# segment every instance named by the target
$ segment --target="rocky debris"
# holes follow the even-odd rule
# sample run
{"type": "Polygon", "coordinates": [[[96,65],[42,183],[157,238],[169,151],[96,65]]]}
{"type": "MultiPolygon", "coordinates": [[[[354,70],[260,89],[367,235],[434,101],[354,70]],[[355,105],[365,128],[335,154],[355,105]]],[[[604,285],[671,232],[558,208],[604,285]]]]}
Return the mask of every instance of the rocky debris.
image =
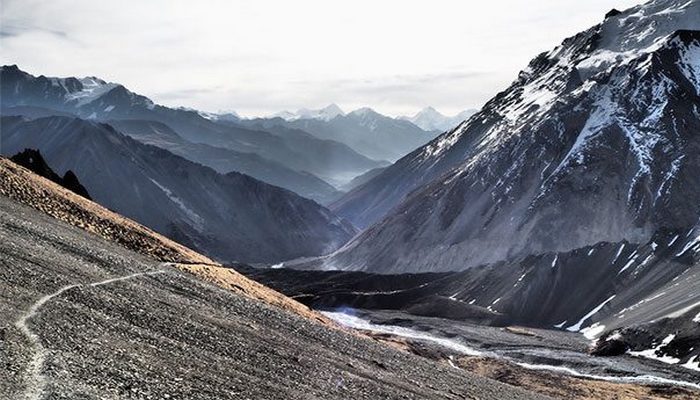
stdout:
{"type": "Polygon", "coordinates": [[[70,169],[61,177],[55,173],[46,162],[39,151],[34,149],[25,149],[25,150],[9,158],[17,164],[22,166],[43,177],[48,179],[81,196],[91,200],[87,190],[79,181],[76,175],[70,169]]]}
{"type": "Polygon", "coordinates": [[[26,364],[31,348],[13,324],[40,298],[68,285],[81,284],[51,299],[27,322],[46,350],[46,361],[42,373],[47,382],[45,394],[46,398],[213,399],[453,399],[473,398],[486,400],[506,398],[533,399],[545,397],[480,377],[391,348],[373,340],[344,332],[207,283],[173,269],[161,274],[140,276],[95,287],[86,284],[159,268],[160,263],[76,228],[0,196],[0,263],[12,267],[0,269],[0,357],[7,368],[0,368],[0,398],[16,399],[26,390],[26,364]]]}
{"type": "Polygon", "coordinates": [[[615,398],[604,392],[612,393],[616,390],[627,394],[625,398],[647,398],[643,394],[651,394],[653,398],[674,398],[679,395],[696,396],[700,391],[697,375],[684,368],[663,366],[645,359],[626,355],[618,357],[593,357],[588,352],[588,341],[580,335],[567,332],[518,327],[495,328],[436,318],[415,317],[400,312],[355,310],[345,310],[352,313],[350,318],[338,317],[337,313],[327,313],[340,322],[362,329],[378,340],[427,358],[445,363],[453,367],[462,367],[479,374],[560,398],[583,398],[600,399],[615,398]],[[564,384],[559,393],[546,392],[552,388],[538,386],[561,379],[564,384]],[[358,318],[366,323],[355,323],[358,318]],[[539,382],[533,386],[532,378],[539,382]]]}

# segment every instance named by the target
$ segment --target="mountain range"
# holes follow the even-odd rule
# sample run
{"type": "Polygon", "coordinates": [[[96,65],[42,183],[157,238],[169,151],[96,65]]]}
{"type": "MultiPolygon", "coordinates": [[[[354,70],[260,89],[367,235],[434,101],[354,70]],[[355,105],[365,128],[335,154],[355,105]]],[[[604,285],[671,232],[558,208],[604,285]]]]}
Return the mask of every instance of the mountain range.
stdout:
{"type": "Polygon", "coordinates": [[[283,135],[247,128],[236,123],[238,119],[232,114],[215,116],[184,108],[170,108],[158,105],[146,97],[131,92],[122,85],[106,82],[97,78],[54,78],[30,75],[13,65],[0,67],[2,115],[46,116],[51,115],[73,115],[81,118],[107,122],[136,120],[137,122],[122,122],[122,127],[128,127],[128,133],[139,139],[150,135],[150,143],[173,150],[173,135],[166,141],[153,140],[153,127],[156,122],[162,129],[176,133],[179,148],[183,157],[226,172],[236,171],[250,174],[256,178],[294,191],[301,195],[323,202],[335,197],[335,190],[317,179],[322,176],[330,180],[338,176],[346,177],[347,181],[371,169],[386,165],[362,155],[337,141],[320,139],[303,131],[287,132],[283,135]],[[232,161],[227,164],[209,160],[220,159],[222,152],[231,156],[232,161]],[[250,163],[260,165],[260,169],[250,167],[250,163]],[[146,125],[138,121],[149,121],[146,125]]]}
{"type": "Polygon", "coordinates": [[[338,116],[343,116],[347,114],[336,104],[331,104],[319,110],[303,108],[296,111],[297,112],[283,111],[270,116],[271,119],[277,118],[281,118],[287,121],[291,121],[301,119],[313,119],[325,121],[329,121],[338,116]]]}
{"type": "Polygon", "coordinates": [[[568,39],[551,51],[537,56],[510,87],[494,97],[472,118],[403,158],[366,183],[354,189],[330,206],[340,215],[348,218],[360,228],[370,227],[340,253],[344,267],[406,271],[461,270],[471,266],[529,254],[571,250],[603,241],[645,242],[660,228],[686,230],[695,225],[700,211],[700,181],[694,172],[700,163],[697,152],[698,108],[697,46],[700,21],[695,17],[698,3],[657,1],[606,19],[603,23],[568,39]]]}
{"type": "Polygon", "coordinates": [[[356,233],[354,228],[315,202],[236,172],[222,174],[157,147],[141,143],[117,131],[110,125],[74,117],[56,116],[33,119],[15,116],[1,118],[0,124],[3,134],[2,154],[12,155],[28,148],[40,150],[49,165],[60,174],[70,169],[75,173],[95,201],[143,224],[177,241],[217,259],[230,261],[273,262],[304,256],[324,254],[341,245],[356,233]]]}
{"type": "Polygon", "coordinates": [[[369,108],[361,108],[346,114],[337,114],[332,118],[294,118],[287,120],[279,117],[270,119],[254,119],[245,122],[246,126],[269,130],[276,126],[281,126],[305,131],[319,138],[344,143],[359,153],[375,160],[383,160],[392,162],[435,137],[440,132],[434,131],[426,131],[408,121],[389,117],[381,114],[369,108]]]}

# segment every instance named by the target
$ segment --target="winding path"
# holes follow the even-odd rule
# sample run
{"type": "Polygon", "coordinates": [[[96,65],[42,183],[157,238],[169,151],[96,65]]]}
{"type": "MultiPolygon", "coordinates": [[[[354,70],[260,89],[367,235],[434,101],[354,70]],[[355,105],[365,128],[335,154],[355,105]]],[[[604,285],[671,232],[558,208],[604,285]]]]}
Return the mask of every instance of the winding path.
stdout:
{"type": "MultiPolygon", "coordinates": [[[[80,287],[93,287],[105,285],[115,282],[127,280],[141,276],[159,274],[167,271],[160,269],[159,270],[137,273],[87,284],[73,284],[62,287],[56,291],[43,297],[38,300],[15,322],[15,326],[27,337],[33,352],[33,354],[26,371],[27,381],[24,398],[28,400],[41,400],[46,384],[46,377],[42,374],[46,358],[47,351],[42,344],[39,336],[31,330],[27,322],[38,313],[41,307],[56,297],[69,290],[80,287]]],[[[160,267],[168,266],[170,263],[162,263],[160,267]]]]}

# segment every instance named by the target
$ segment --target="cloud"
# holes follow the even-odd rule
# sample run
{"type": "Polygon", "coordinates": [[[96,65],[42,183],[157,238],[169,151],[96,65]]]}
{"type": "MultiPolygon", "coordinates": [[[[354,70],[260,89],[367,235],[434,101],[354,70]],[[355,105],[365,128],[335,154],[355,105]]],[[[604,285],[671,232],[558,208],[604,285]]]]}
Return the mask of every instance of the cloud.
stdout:
{"type": "Polygon", "coordinates": [[[50,35],[55,37],[64,39],[68,39],[68,33],[64,31],[59,30],[47,29],[41,27],[28,25],[20,25],[4,24],[0,30],[0,36],[5,37],[17,37],[24,34],[33,33],[42,33],[50,35]]]}
{"type": "Polygon", "coordinates": [[[178,100],[189,99],[195,96],[206,96],[214,94],[221,91],[222,87],[218,87],[214,88],[187,88],[168,91],[157,93],[153,95],[159,99],[166,100],[178,100]]]}
{"type": "Polygon", "coordinates": [[[29,72],[51,76],[95,76],[122,84],[165,105],[194,107],[205,110],[234,109],[248,115],[272,113],[280,110],[319,107],[334,102],[347,109],[366,105],[391,114],[410,114],[429,104],[448,114],[479,106],[510,83],[533,56],[558,44],[563,39],[600,21],[611,7],[624,8],[640,0],[538,1],[505,0],[491,3],[450,0],[417,0],[405,2],[358,0],[338,13],[338,3],[321,0],[237,0],[206,0],[195,2],[184,0],[122,0],[118,2],[86,0],[3,0],[0,16],[1,63],[18,65],[29,72]]]}

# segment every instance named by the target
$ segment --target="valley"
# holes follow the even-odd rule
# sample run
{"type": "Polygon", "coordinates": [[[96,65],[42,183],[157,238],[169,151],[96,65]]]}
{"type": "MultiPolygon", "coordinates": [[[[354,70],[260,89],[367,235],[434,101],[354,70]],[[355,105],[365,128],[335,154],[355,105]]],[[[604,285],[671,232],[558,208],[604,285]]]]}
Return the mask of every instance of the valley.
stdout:
{"type": "MultiPolygon", "coordinates": [[[[420,8],[406,3],[381,20],[381,37],[367,38],[384,4],[374,4],[372,15],[316,7],[305,13],[259,10],[259,4],[158,7],[124,19],[103,3],[72,9],[76,17],[53,21],[13,2],[0,15],[3,25],[0,76],[0,361],[0,400],[107,399],[619,399],[698,399],[700,393],[700,0],[649,0],[639,4],[618,0],[627,7],[591,13],[600,4],[571,2],[563,15],[560,2],[537,7],[505,2],[498,15],[476,2],[454,14],[455,3],[420,8]],[[98,39],[117,26],[134,48],[149,44],[133,65],[104,55],[98,39]],[[88,23],[63,31],[97,10],[109,22],[99,29],[88,23]],[[53,63],[56,54],[72,54],[84,62],[53,63]],[[130,29],[130,25],[155,20],[154,29],[130,29]],[[31,50],[51,41],[60,52],[31,50]],[[258,20],[254,34],[234,31],[258,20]],[[513,67],[508,85],[496,77],[513,67]],[[514,67],[527,48],[529,62],[514,67]],[[551,32],[569,32],[550,44],[551,32]],[[510,37],[525,25],[530,32],[510,37]],[[453,24],[435,25],[434,16],[453,24]],[[167,53],[166,46],[186,47],[167,53]]],[[[48,15],[64,12],[46,3],[35,8],[48,15]]],[[[124,10],[144,7],[133,1],[124,10]]]]}

